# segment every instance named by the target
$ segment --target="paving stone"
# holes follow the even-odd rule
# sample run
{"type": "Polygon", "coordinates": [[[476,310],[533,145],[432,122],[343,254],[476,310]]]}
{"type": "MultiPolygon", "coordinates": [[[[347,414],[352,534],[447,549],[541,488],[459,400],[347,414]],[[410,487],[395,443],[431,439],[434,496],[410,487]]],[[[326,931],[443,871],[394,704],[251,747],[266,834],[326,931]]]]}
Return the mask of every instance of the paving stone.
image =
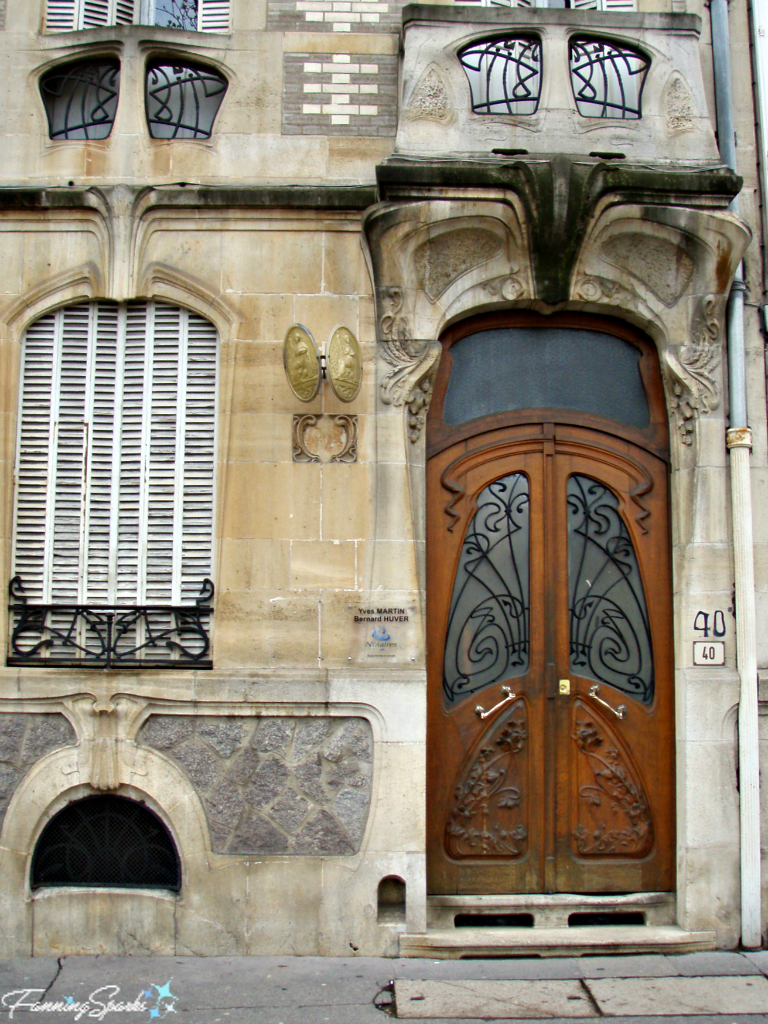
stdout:
{"type": "Polygon", "coordinates": [[[694,1014],[768,1014],[768,979],[758,976],[648,978],[628,979],[589,979],[584,982],[604,1015],[613,1016],[625,1014],[668,1016],[694,1014]]]}
{"type": "Polygon", "coordinates": [[[699,976],[751,975],[760,973],[759,968],[740,953],[725,951],[711,951],[672,955],[666,958],[672,967],[683,976],[699,976]]]}
{"type": "Polygon", "coordinates": [[[763,974],[768,975],[768,950],[759,950],[761,951],[745,952],[742,955],[758,968],[763,974]]]}
{"type": "Polygon", "coordinates": [[[671,958],[660,955],[645,955],[580,957],[577,961],[581,976],[585,978],[618,977],[664,977],[677,976],[682,972],[671,962],[671,958]]]}
{"type": "Polygon", "coordinates": [[[434,1019],[440,1017],[450,1019],[466,1019],[470,1018],[516,1020],[525,1017],[532,1019],[571,1018],[591,1018],[599,1016],[590,998],[580,982],[575,980],[451,981],[426,981],[396,980],[395,985],[395,999],[398,1018],[434,1019]]]}

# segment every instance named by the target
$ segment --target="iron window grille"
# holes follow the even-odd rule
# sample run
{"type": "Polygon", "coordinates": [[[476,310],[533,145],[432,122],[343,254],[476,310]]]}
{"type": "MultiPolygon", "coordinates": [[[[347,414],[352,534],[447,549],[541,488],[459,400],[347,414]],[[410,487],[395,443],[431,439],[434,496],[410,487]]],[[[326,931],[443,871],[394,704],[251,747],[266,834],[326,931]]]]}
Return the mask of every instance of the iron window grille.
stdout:
{"type": "Polygon", "coordinates": [[[592,38],[573,38],[569,45],[571,82],[578,113],[584,117],[599,118],[637,119],[641,118],[641,96],[650,60],[637,50],[625,45],[592,38]]]}
{"type": "Polygon", "coordinates": [[[32,860],[30,884],[32,889],[48,886],[151,888],[181,891],[181,875],[179,857],[171,835],[162,821],[144,805],[124,797],[112,795],[97,795],[84,798],[68,805],[52,818],[44,828],[36,846],[32,860]]]}
{"type": "Polygon", "coordinates": [[[148,66],[146,80],[146,114],[151,137],[161,139],[205,139],[211,136],[214,122],[228,86],[226,78],[219,72],[200,65],[159,62],[148,66]]]}
{"type": "Polygon", "coordinates": [[[190,665],[202,669],[211,669],[210,648],[210,617],[213,612],[214,585],[210,579],[203,580],[200,594],[193,605],[129,604],[110,605],[30,602],[27,598],[21,577],[16,575],[9,584],[11,623],[10,648],[7,665],[33,666],[128,668],[176,668],[190,665]]]}
{"type": "Polygon", "coordinates": [[[531,37],[514,36],[487,40],[470,45],[460,52],[459,57],[470,85],[473,113],[482,115],[497,114],[533,115],[538,107],[541,89],[542,56],[540,39],[531,37]]]}
{"type": "Polygon", "coordinates": [[[119,95],[120,65],[114,60],[72,62],[55,68],[41,78],[40,89],[48,120],[49,138],[57,140],[104,140],[110,135],[115,119],[119,95]]]}

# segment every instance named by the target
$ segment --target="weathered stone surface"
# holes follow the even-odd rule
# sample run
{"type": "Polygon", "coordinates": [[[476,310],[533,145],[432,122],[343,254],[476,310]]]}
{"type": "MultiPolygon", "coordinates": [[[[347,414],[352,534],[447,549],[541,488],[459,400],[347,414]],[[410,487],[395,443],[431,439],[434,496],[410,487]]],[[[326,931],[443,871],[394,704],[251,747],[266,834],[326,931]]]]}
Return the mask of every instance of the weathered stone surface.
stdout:
{"type": "Polygon", "coordinates": [[[209,826],[211,848],[214,853],[255,856],[297,854],[316,856],[348,855],[357,852],[364,835],[371,797],[373,743],[370,724],[362,718],[307,717],[182,716],[152,715],[141,730],[137,741],[163,750],[180,763],[201,798],[209,826]]]}
{"type": "Polygon", "coordinates": [[[30,714],[10,713],[0,715],[0,827],[9,802],[22,778],[33,764],[52,751],[76,742],[75,732],[66,717],[60,714],[30,714]]]}

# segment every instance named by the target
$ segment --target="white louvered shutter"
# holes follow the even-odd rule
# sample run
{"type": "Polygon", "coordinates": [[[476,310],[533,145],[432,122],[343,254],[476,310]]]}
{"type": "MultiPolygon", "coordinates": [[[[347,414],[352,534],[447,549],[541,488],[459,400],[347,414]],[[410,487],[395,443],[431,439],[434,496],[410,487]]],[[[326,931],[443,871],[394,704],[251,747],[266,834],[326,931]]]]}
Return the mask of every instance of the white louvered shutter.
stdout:
{"type": "Polygon", "coordinates": [[[198,31],[227,33],[229,30],[230,6],[230,0],[198,0],[198,31]]]}
{"type": "Polygon", "coordinates": [[[114,5],[113,18],[111,22],[117,25],[126,24],[133,24],[136,19],[136,5],[134,0],[114,0],[114,5]]]}
{"type": "Polygon", "coordinates": [[[47,0],[46,13],[46,31],[50,32],[71,31],[78,27],[79,3],[75,0],[47,0]]]}
{"type": "MultiPolygon", "coordinates": [[[[199,594],[203,579],[212,575],[217,337],[213,324],[188,311],[161,303],[93,303],[72,306],[40,319],[27,330],[24,347],[15,515],[14,572],[20,575],[29,600],[69,604],[191,604],[199,594]]],[[[146,639],[135,627],[122,637],[121,647],[132,648],[146,639]]],[[[81,626],[78,642],[97,648],[96,638],[81,626]]],[[[171,623],[170,614],[155,621],[154,629],[171,623]]],[[[165,655],[165,647],[152,649],[153,658],[165,655]]]]}
{"type": "Polygon", "coordinates": [[[571,7],[574,9],[594,9],[604,11],[635,11],[637,8],[636,0],[571,0],[571,7]]]}
{"type": "Polygon", "coordinates": [[[78,28],[87,28],[105,26],[110,25],[110,4],[109,0],[81,0],[82,4],[82,8],[78,28]]]}

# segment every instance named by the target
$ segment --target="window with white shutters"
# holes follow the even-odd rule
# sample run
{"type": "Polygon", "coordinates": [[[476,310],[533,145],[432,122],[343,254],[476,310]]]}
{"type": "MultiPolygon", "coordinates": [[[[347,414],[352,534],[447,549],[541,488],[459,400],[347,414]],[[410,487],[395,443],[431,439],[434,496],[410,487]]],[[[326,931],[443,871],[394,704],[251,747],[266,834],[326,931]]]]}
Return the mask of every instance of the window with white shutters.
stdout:
{"type": "Polygon", "coordinates": [[[45,25],[48,32],[70,31],[94,27],[140,23],[197,31],[214,32],[229,32],[230,0],[47,0],[45,25]]]}
{"type": "MultiPolygon", "coordinates": [[[[113,656],[128,652],[134,661],[145,657],[179,659],[177,637],[173,638],[173,607],[199,607],[200,594],[211,596],[213,533],[217,337],[213,324],[188,310],[154,301],[119,304],[100,302],[73,305],[44,316],[29,327],[24,338],[18,444],[13,576],[22,605],[51,606],[47,622],[48,656],[97,656],[104,632],[83,622],[77,624],[79,652],[63,651],[67,644],[55,633],[64,629],[70,612],[57,606],[81,606],[86,608],[156,606],[157,619],[123,618],[113,656]],[[152,642],[152,630],[171,630],[157,651],[152,642]]],[[[19,657],[31,649],[34,629],[17,631],[19,657]]]]}
{"type": "Polygon", "coordinates": [[[556,3],[550,3],[544,0],[505,0],[455,0],[457,4],[478,7],[563,7],[575,9],[588,9],[606,11],[637,11],[637,0],[566,0],[556,3]]]}

